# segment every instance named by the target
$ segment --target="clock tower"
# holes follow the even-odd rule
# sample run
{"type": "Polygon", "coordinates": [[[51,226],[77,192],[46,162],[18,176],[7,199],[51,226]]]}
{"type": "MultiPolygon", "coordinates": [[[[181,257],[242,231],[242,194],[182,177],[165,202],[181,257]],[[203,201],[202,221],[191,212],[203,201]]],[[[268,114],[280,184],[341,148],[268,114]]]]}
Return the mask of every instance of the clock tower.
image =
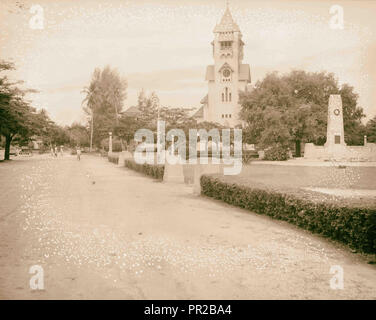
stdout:
{"type": "Polygon", "coordinates": [[[214,39],[211,44],[214,61],[214,64],[207,66],[206,75],[206,79],[208,82],[208,94],[201,102],[203,105],[203,115],[204,121],[216,122],[228,127],[233,127],[242,123],[239,117],[240,108],[239,101],[239,90],[245,91],[248,85],[251,81],[249,64],[242,64],[244,43],[242,40],[242,35],[238,26],[233,19],[230,11],[228,5],[220,22],[214,27],[214,39]]]}

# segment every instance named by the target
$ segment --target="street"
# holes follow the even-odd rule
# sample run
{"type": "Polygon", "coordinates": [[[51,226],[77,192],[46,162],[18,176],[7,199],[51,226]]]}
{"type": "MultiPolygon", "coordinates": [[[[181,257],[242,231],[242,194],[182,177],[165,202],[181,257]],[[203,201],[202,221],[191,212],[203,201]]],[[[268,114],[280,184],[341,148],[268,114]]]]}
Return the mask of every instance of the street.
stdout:
{"type": "Polygon", "coordinates": [[[195,196],[189,186],[161,183],[125,168],[118,167],[99,156],[82,155],[81,161],[67,154],[54,159],[47,155],[35,155],[0,163],[0,299],[376,299],[376,268],[350,249],[281,221],[277,221],[200,196],[195,196]],[[44,273],[44,290],[31,290],[29,283],[31,276],[29,270],[32,265],[42,266],[44,273]],[[330,287],[330,279],[334,276],[330,272],[331,266],[342,266],[344,273],[344,290],[335,290],[330,287]]]}

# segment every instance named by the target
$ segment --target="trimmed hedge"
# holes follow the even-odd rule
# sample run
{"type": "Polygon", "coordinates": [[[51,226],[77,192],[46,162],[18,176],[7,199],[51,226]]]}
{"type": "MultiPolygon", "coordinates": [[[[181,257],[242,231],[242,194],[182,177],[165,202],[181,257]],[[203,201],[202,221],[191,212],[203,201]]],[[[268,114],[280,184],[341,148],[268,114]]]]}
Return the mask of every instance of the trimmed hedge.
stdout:
{"type": "Polygon", "coordinates": [[[265,155],[264,160],[277,161],[283,161],[288,160],[288,154],[286,149],[280,145],[273,145],[272,147],[266,150],[265,151],[265,155]]]}
{"type": "Polygon", "coordinates": [[[126,159],[124,161],[124,166],[128,168],[144,174],[152,177],[156,179],[163,180],[164,170],[164,166],[162,165],[158,165],[140,164],[136,163],[134,160],[126,159]]]}
{"type": "Polygon", "coordinates": [[[277,219],[286,221],[315,233],[317,233],[341,242],[366,253],[376,253],[376,209],[373,205],[369,207],[353,206],[339,202],[316,201],[299,197],[295,195],[275,191],[228,183],[214,177],[203,175],[200,180],[202,194],[225,202],[260,214],[264,214],[277,219]]]}
{"type": "Polygon", "coordinates": [[[108,155],[108,160],[113,163],[118,164],[119,159],[119,155],[115,154],[116,155],[108,155]]]}

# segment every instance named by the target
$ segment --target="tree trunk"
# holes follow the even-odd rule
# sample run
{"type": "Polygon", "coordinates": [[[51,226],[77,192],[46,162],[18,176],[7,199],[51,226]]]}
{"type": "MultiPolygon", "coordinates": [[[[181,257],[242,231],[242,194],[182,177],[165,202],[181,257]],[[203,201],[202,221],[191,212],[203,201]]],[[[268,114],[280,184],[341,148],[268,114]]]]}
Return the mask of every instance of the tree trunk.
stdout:
{"type": "Polygon", "coordinates": [[[91,121],[91,125],[90,140],[90,152],[92,152],[93,140],[93,115],[92,113],[91,121]]]}
{"type": "Polygon", "coordinates": [[[301,142],[300,140],[296,140],[295,143],[295,156],[297,157],[301,157],[301,142]]]}
{"type": "Polygon", "coordinates": [[[6,139],[5,144],[5,149],[4,160],[10,160],[10,146],[12,138],[13,137],[9,134],[8,134],[6,135],[5,136],[6,139]]]}

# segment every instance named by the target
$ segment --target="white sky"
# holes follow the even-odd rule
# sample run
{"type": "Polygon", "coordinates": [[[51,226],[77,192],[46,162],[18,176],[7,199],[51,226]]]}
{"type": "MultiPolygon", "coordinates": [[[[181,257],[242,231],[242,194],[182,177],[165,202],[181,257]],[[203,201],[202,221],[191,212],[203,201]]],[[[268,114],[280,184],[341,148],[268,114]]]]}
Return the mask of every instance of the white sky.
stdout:
{"type": "MultiPolygon", "coordinates": [[[[207,84],[204,79],[206,65],[213,64],[211,46],[214,26],[220,20],[225,8],[225,0],[156,0],[152,1],[120,0],[49,0],[17,1],[23,4],[21,9],[14,0],[0,0],[0,59],[13,60],[18,68],[13,77],[26,81],[27,86],[41,91],[31,97],[35,106],[46,108],[54,120],[61,124],[70,124],[74,121],[84,121],[81,103],[83,96],[80,90],[89,83],[94,68],[108,65],[116,68],[128,81],[128,98],[125,102],[125,108],[136,103],[138,92],[143,88],[156,91],[160,98],[162,105],[198,107],[200,99],[207,93],[207,84]],[[40,4],[44,10],[44,30],[37,30],[29,28],[29,20],[33,15],[29,11],[32,4],[40,4]]],[[[341,83],[346,82],[353,86],[360,97],[359,105],[363,107],[368,117],[376,116],[376,96],[375,92],[376,74],[376,1],[252,1],[230,0],[230,9],[243,34],[245,46],[243,63],[250,63],[252,83],[264,77],[267,72],[276,70],[282,73],[295,69],[334,72],[341,83]],[[344,9],[345,28],[341,30],[329,29],[330,6],[334,4],[340,4],[344,9]]]]}

